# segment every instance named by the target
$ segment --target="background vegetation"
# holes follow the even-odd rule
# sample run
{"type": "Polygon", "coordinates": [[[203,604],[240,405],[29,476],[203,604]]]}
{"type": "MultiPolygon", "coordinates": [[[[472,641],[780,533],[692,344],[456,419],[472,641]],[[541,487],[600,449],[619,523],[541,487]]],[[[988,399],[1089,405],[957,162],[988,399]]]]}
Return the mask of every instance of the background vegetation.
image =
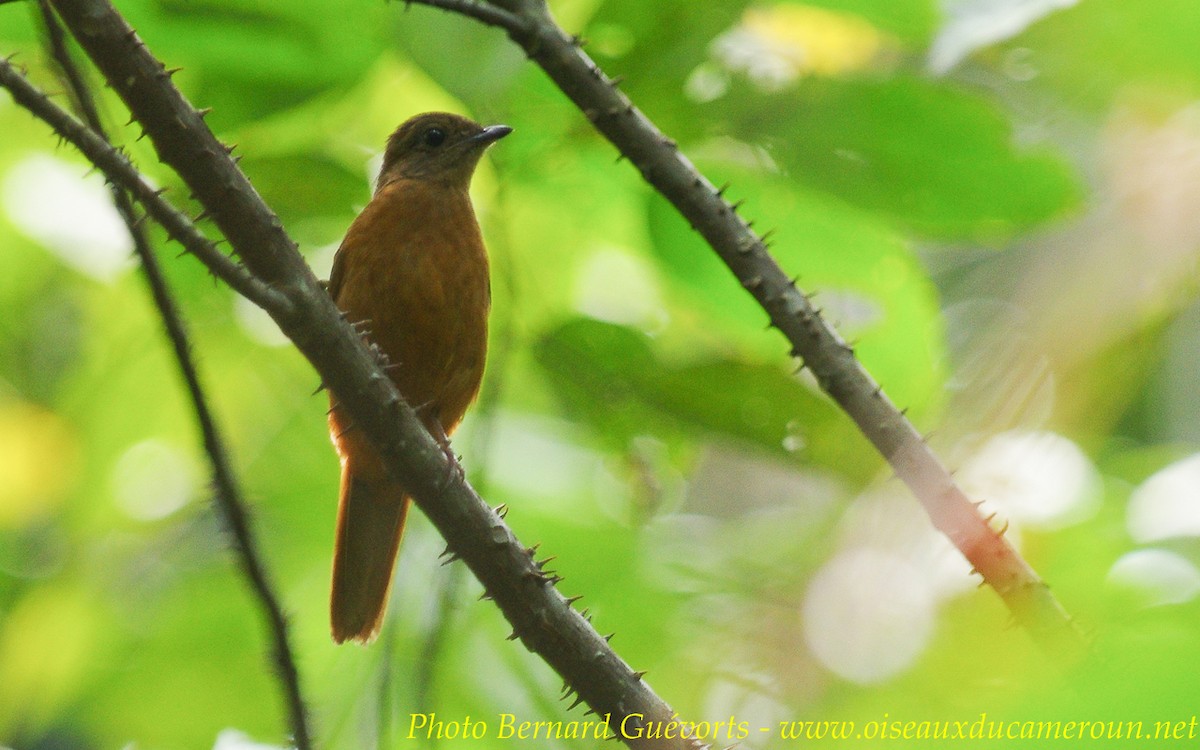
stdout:
{"type": "MultiPolygon", "coordinates": [[[[1197,252],[1200,247],[1200,5],[1181,1],[814,0],[808,3],[568,0],[551,7],[643,109],[773,237],[775,255],[818,298],[870,370],[932,440],[1096,641],[1092,655],[1065,670],[1053,669],[929,523],[848,421],[795,370],[764,316],[696,236],[501,34],[455,16],[403,4],[131,0],[120,7],[176,78],[224,141],[238,142],[244,168],[322,276],[348,223],[368,198],[372,165],[389,130],[417,110],[450,109],[515,127],[476,179],[476,198],[493,258],[493,340],[485,394],[455,440],[472,480],[528,543],[537,540],[619,650],[687,720],[747,720],[754,728],[794,720],[1021,720],[1186,721],[1195,715],[1200,514],[1197,252]]],[[[18,748],[282,746],[283,722],[260,623],[207,498],[205,459],[165,341],[100,178],[3,95],[0,100],[0,745],[18,748]]],[[[416,518],[403,548],[390,618],[380,642],[367,649],[331,645],[325,615],[337,472],[312,371],[260,315],[186,258],[167,263],[287,610],[321,747],[406,747],[411,713],[436,711],[441,720],[568,717],[552,672],[511,641],[502,619],[458,566],[439,567],[437,534],[416,518]]],[[[0,46],[55,91],[30,3],[0,4],[0,46]]],[[[122,133],[142,169],[173,185],[133,127],[122,133]]]]}

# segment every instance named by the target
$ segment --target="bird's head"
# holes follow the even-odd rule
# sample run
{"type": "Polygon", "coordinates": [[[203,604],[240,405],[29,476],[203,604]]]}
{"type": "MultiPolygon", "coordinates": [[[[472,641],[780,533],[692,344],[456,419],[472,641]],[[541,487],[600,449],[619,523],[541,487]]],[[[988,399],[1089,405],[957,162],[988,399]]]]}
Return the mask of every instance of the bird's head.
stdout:
{"type": "Polygon", "coordinates": [[[434,112],[417,115],[404,122],[388,139],[377,190],[398,179],[413,179],[435,181],[463,187],[467,186],[478,162],[487,147],[512,131],[510,127],[502,125],[484,126],[464,117],[450,113],[434,112]]]}

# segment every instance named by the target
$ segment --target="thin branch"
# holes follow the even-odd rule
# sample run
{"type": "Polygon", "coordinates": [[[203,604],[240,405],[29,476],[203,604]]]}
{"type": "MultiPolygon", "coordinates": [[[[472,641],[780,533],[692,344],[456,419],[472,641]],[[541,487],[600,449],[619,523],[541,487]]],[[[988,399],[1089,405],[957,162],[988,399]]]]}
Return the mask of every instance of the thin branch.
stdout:
{"type": "MultiPolygon", "coordinates": [[[[275,665],[284,695],[293,739],[298,750],[311,750],[312,742],[297,667],[289,639],[286,619],[260,556],[242,493],[228,457],[223,438],[209,407],[190,349],[190,338],[149,240],[144,224],[139,221],[128,193],[115,183],[110,183],[115,205],[130,233],[146,280],[172,346],[201,430],[203,444],[212,467],[215,504],[234,540],[234,549],[269,628],[275,665]]],[[[74,62],[67,47],[63,31],[47,0],[39,1],[51,56],[60,67],[78,109],[93,132],[102,139],[108,140],[91,92],[81,72],[74,62]]]]}
{"type": "Polygon", "coordinates": [[[762,238],[737,214],[737,208],[680,153],[675,142],[660,131],[580,48],[579,38],[567,35],[552,18],[544,0],[491,0],[506,10],[483,15],[474,0],[411,0],[417,3],[450,10],[505,29],[588,119],[697,230],[769,316],[771,323],[791,342],[791,355],[802,358],[821,386],[854,421],[920,501],[936,527],[945,534],[1004,601],[1017,620],[1050,649],[1074,648],[1082,642],[1074,623],[1046,585],[1004,536],[991,528],[913,426],[856,359],[853,350],[824,319],[770,255],[762,238]]]}
{"type": "Polygon", "coordinates": [[[71,142],[115,184],[119,184],[146,208],[148,214],[164,227],[168,234],[208,267],[210,271],[236,291],[260,306],[284,304],[287,299],[256,278],[219,250],[213,242],[203,235],[191,220],[162,197],[162,191],[155,188],[146,181],[123,153],[70,114],[53,103],[46,94],[35,87],[17,70],[10,60],[0,60],[0,85],[8,89],[14,100],[49,125],[59,135],[71,142]]]}
{"type": "Polygon", "coordinates": [[[263,306],[310,361],[356,425],[369,438],[424,511],[511,623],[514,637],[548,662],[622,741],[634,748],[698,748],[699,741],[678,736],[687,732],[667,706],[554,587],[558,578],[543,570],[498,514],[449,466],[443,450],[424,428],[365,346],[361,338],[342,317],[297,251],[276,217],[262,201],[193,108],[173,85],[168,74],[107,0],[51,0],[62,19],[151,138],[160,158],[179,173],[222,231],[248,269],[280,295],[265,299],[263,306]],[[643,729],[651,722],[667,729],[653,737],[643,729]]]}
{"type": "Polygon", "coordinates": [[[527,33],[528,25],[523,17],[495,5],[481,0],[403,0],[406,8],[415,2],[420,4],[433,6],[468,16],[486,24],[503,28],[513,33],[527,33]]]}

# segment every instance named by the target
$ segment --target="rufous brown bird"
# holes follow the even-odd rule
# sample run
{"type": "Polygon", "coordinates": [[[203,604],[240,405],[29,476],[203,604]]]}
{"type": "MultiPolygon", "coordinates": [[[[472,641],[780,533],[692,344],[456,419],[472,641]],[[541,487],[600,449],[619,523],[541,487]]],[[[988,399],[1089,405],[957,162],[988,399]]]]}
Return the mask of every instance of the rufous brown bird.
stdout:
{"type": "MultiPolygon", "coordinates": [[[[336,255],[328,288],[336,305],[388,359],[388,371],[403,397],[416,411],[426,428],[449,451],[447,440],[478,393],[485,363],[490,292],[488,259],[467,188],[486,147],[512,131],[507,125],[484,127],[464,117],[446,113],[426,113],[407,120],[389,137],[374,197],[350,227],[336,255]]],[[[370,642],[380,628],[410,498],[367,439],[338,406],[334,392],[328,425],[341,462],[341,483],[332,579],[331,628],[334,641],[370,642]]]]}

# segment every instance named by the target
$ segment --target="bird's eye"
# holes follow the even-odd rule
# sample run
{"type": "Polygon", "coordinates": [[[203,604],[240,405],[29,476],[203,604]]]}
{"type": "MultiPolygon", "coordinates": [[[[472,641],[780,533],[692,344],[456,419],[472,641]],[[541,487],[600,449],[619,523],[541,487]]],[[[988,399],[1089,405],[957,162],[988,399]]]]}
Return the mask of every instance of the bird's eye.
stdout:
{"type": "Polygon", "coordinates": [[[426,130],[423,135],[423,140],[425,144],[431,147],[438,147],[446,140],[446,132],[439,128],[434,127],[426,130]]]}

